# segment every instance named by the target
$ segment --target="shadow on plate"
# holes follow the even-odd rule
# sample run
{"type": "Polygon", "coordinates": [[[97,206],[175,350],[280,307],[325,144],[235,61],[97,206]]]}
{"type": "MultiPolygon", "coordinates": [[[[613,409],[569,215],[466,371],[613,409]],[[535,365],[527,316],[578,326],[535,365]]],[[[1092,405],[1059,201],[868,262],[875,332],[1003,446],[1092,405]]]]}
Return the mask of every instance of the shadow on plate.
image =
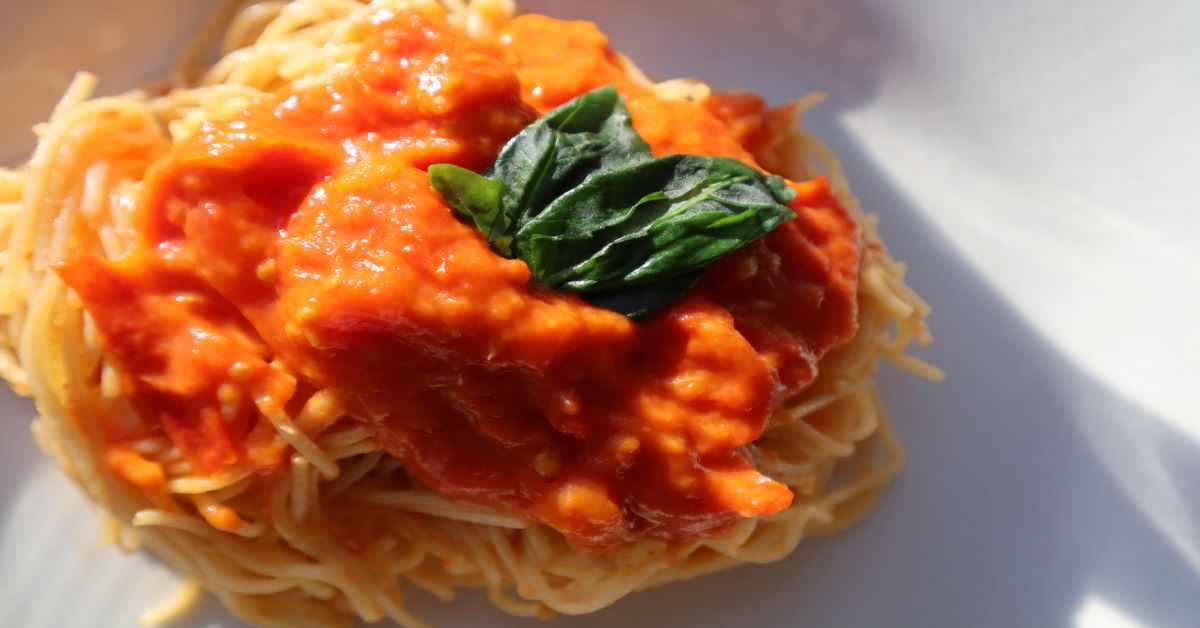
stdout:
{"type": "MultiPolygon", "coordinates": [[[[0,421],[6,423],[0,431],[14,437],[0,438],[0,515],[4,511],[3,505],[12,504],[17,498],[21,490],[24,480],[43,455],[33,441],[29,428],[30,421],[36,414],[30,403],[14,394],[5,384],[0,383],[0,407],[5,408],[5,416],[0,416],[0,421]]],[[[3,529],[3,517],[0,516],[0,530],[3,529]]]]}

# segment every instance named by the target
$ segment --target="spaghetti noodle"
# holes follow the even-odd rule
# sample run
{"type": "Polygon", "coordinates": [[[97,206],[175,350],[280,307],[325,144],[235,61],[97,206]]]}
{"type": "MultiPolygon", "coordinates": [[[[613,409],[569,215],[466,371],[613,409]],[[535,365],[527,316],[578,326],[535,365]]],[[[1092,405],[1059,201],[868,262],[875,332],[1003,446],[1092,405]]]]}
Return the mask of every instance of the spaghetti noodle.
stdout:
{"type": "MultiPolygon", "coordinates": [[[[122,375],[95,322],[53,267],[69,255],[84,250],[103,260],[118,260],[134,248],[139,236],[136,218],[147,169],[170,150],[202,132],[207,121],[226,120],[276,94],[326,85],[351,68],[380,13],[413,10],[442,13],[452,29],[487,41],[508,24],[514,8],[505,0],[374,0],[262,1],[231,12],[224,29],[214,25],[176,70],[167,90],[93,98],[94,78],[79,75],[45,124],[38,126],[39,146],[26,165],[0,172],[0,237],[8,243],[0,258],[0,371],[14,389],[33,398],[40,412],[32,428],[37,441],[117,524],[121,540],[146,546],[219,598],[235,615],[258,625],[338,625],[353,617],[422,627],[405,605],[402,581],[449,601],[458,587],[484,587],[497,607],[520,616],[592,612],[636,590],[751,562],[774,561],[788,554],[806,533],[833,533],[862,518],[903,463],[903,452],[888,423],[872,378],[880,357],[934,379],[940,372],[904,353],[909,346],[931,341],[923,320],[930,310],[903,282],[905,267],[891,259],[878,236],[875,217],[862,215],[834,155],[799,126],[799,114],[820,99],[814,95],[766,117],[758,138],[745,138],[759,164],[797,182],[827,175],[833,192],[860,227],[856,333],[821,357],[816,378],[771,415],[765,434],[742,449],[755,469],[792,490],[792,505],[770,516],[741,518],[716,537],[674,541],[646,538],[597,551],[583,551],[553,527],[492,506],[448,498],[416,481],[337,391],[312,384],[276,355],[267,366],[283,380],[302,383],[253,394],[250,436],[281,457],[276,469],[267,474],[243,463],[207,473],[159,429],[116,443],[105,434],[144,422],[122,385],[122,375]],[[224,54],[210,69],[199,73],[197,60],[217,36],[224,54]]],[[[651,82],[621,57],[624,72],[664,101],[712,99],[708,86],[692,81],[651,82]]],[[[238,395],[218,390],[229,416],[237,414],[238,395]]]]}

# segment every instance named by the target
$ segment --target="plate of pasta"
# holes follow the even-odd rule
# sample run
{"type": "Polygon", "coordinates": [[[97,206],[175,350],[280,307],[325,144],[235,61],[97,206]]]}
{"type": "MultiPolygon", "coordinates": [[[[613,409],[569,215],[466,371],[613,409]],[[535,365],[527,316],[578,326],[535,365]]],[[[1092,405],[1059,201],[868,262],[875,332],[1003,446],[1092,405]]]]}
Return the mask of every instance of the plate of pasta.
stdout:
{"type": "Polygon", "coordinates": [[[1198,114],[1175,104],[1195,99],[1200,13],[1184,1],[1107,13],[1092,3],[972,5],[926,0],[901,8],[875,0],[613,3],[488,0],[281,0],[81,6],[57,1],[0,8],[0,23],[22,25],[0,43],[0,85],[12,94],[0,109],[0,375],[4,377],[0,621],[6,625],[495,626],[957,625],[1170,626],[1188,623],[1200,588],[1200,425],[1194,412],[1200,336],[1186,331],[1200,304],[1200,257],[1194,249],[1198,114]]]}

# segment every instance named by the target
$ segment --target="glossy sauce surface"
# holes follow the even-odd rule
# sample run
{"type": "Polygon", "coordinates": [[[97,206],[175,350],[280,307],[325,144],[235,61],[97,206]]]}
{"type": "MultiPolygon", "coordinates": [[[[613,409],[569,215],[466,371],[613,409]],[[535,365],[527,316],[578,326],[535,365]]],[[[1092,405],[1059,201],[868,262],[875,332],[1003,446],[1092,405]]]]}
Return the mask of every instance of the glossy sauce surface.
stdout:
{"type": "Polygon", "coordinates": [[[528,267],[496,255],[473,229],[457,221],[428,180],[424,168],[444,161],[483,171],[507,140],[542,113],[581,93],[612,82],[627,99],[635,127],[658,154],[697,152],[746,160],[770,132],[773,118],[757,97],[724,95],[702,102],[665,101],[629,77],[594,25],[527,15],[510,22],[491,43],[468,40],[430,14],[380,15],[353,70],[320,87],[277,94],[224,121],[207,122],[198,135],[175,146],[148,171],[139,210],[140,244],[122,261],[70,258],[59,271],[84,301],[122,375],[122,386],[145,423],[162,428],[199,470],[210,473],[247,461],[267,474],[284,463],[282,453],[260,444],[267,430],[245,402],[232,403],[228,383],[247,398],[284,400],[300,384],[333,390],[414,478],[451,498],[498,508],[556,528],[581,549],[599,551],[642,537],[678,542],[719,535],[741,517],[773,514],[791,503],[791,490],[755,471],[737,449],[757,439],[780,402],[812,382],[819,357],[854,333],[857,229],[821,180],[795,184],[797,218],[713,265],[690,296],[644,324],[530,284],[528,267]],[[295,379],[267,365],[283,363],[295,379]]]}

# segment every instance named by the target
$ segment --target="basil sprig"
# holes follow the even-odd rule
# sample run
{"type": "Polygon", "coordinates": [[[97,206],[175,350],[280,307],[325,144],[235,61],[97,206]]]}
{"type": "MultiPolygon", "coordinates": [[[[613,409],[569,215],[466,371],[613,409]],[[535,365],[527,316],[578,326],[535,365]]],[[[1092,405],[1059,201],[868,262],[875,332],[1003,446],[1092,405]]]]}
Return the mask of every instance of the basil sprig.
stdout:
{"type": "Polygon", "coordinates": [[[778,176],[768,176],[735,159],[677,154],[653,159],[650,148],[632,127],[628,110],[612,85],[576,97],[528,126],[506,144],[484,175],[448,163],[429,167],[430,181],[459,216],[476,227],[498,254],[526,262],[536,283],[561,291],[579,293],[588,301],[641,321],[684,297],[710,263],[762,236],[795,215],[786,205],[795,195],[778,176]]]}

